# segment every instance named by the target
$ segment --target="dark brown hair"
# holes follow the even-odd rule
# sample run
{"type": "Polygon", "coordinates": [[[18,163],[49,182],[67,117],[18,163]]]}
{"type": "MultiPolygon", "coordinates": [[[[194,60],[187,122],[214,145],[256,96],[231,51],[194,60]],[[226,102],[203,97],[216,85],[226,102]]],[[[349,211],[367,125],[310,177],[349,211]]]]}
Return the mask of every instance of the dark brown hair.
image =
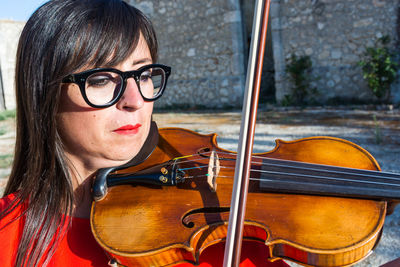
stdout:
{"type": "Polygon", "coordinates": [[[63,77],[84,67],[97,67],[114,66],[126,59],[135,50],[141,33],[149,48],[154,63],[157,59],[157,41],[151,22],[137,9],[120,0],[53,0],[40,7],[27,22],[20,37],[17,54],[16,75],[17,128],[14,163],[4,194],[16,193],[16,200],[0,214],[1,219],[19,205],[26,203],[28,207],[23,214],[25,223],[14,266],[36,266],[43,257],[48,263],[55,249],[54,244],[58,242],[62,236],[62,227],[69,225],[74,195],[63,147],[57,127],[57,112],[60,99],[61,81],[63,77]]]}

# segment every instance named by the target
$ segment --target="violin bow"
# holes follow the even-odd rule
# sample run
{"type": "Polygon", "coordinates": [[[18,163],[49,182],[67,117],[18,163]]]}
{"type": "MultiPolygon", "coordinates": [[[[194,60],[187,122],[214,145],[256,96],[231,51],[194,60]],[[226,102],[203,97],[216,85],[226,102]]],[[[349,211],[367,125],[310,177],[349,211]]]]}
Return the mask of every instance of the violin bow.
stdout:
{"type": "Polygon", "coordinates": [[[248,68],[242,114],[237,156],[231,202],[227,236],[224,255],[224,267],[239,266],[246,206],[249,180],[252,153],[253,149],[254,137],[258,103],[261,80],[267,30],[270,5],[270,0],[257,0],[255,7],[255,15],[253,20],[252,37],[248,64],[248,68]]]}

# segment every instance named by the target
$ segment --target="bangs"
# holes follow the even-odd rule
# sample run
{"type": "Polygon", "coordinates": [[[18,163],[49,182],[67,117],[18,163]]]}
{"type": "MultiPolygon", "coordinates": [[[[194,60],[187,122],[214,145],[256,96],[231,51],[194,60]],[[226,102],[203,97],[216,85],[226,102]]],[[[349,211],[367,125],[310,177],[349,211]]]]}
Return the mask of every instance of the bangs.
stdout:
{"type": "Polygon", "coordinates": [[[150,21],[137,9],[121,1],[113,0],[106,0],[98,1],[88,0],[92,2],[98,3],[90,6],[93,8],[85,10],[86,19],[78,29],[76,34],[77,38],[75,44],[73,55],[68,65],[72,67],[73,71],[83,67],[89,66],[94,68],[101,67],[109,67],[117,65],[131,55],[137,46],[141,35],[142,35],[149,49],[153,62],[157,62],[157,43],[156,36],[150,21]]]}

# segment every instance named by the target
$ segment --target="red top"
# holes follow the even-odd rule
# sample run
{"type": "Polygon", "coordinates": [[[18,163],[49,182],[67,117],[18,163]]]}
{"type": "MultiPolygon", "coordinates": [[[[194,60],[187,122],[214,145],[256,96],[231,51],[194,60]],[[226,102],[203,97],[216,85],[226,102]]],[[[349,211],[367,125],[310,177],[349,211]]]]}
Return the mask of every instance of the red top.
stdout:
{"type": "MultiPolygon", "coordinates": [[[[89,219],[86,219],[73,217],[71,227],[60,242],[48,266],[55,266],[60,267],[64,266],[85,267],[94,266],[99,267],[103,266],[108,267],[108,259],[102,248],[98,245],[93,236],[91,231],[89,219]]],[[[1,266],[13,266],[14,261],[19,241],[21,237],[24,220],[23,217],[13,220],[21,214],[23,208],[20,206],[0,221],[0,258],[1,266]],[[3,226],[9,223],[6,227],[3,226]]],[[[272,263],[267,261],[268,251],[267,247],[262,244],[254,242],[243,242],[241,267],[260,266],[258,267],[271,266],[288,266],[284,261],[277,261],[272,263]]],[[[201,267],[218,266],[222,265],[224,251],[224,247],[221,243],[207,248],[200,256],[201,267]]],[[[0,199],[0,210],[4,210],[16,196],[12,194],[0,199]]],[[[194,265],[186,263],[177,265],[176,267],[187,267],[194,265]]]]}

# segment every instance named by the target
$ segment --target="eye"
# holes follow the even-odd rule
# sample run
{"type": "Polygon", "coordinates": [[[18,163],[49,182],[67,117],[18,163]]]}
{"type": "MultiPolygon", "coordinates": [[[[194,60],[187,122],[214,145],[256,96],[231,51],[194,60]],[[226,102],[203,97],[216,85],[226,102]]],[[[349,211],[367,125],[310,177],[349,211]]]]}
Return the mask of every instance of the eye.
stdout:
{"type": "Polygon", "coordinates": [[[97,73],[88,77],[86,82],[87,84],[87,86],[94,87],[104,87],[110,84],[111,83],[115,84],[118,79],[117,78],[112,76],[116,74],[108,73],[97,73]]]}
{"type": "Polygon", "coordinates": [[[140,82],[147,82],[150,78],[151,80],[152,75],[151,70],[148,70],[144,71],[142,74],[141,72],[140,78],[140,82]]]}

